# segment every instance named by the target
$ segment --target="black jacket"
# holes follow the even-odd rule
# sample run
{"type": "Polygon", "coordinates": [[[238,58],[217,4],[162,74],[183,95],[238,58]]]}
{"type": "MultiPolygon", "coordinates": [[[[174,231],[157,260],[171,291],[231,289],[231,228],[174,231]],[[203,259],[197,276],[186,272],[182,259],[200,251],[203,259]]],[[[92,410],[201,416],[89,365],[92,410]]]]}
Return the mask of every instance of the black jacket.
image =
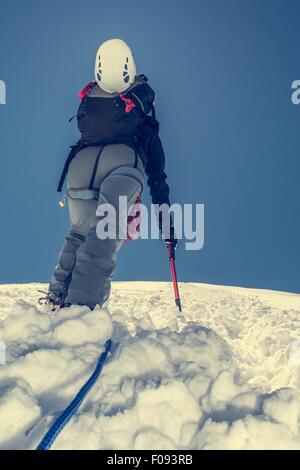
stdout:
{"type": "Polygon", "coordinates": [[[148,178],[147,181],[149,188],[153,204],[166,204],[170,205],[169,196],[169,187],[166,181],[167,176],[165,172],[165,155],[161,140],[159,136],[159,123],[154,116],[146,116],[142,125],[142,129],[140,137],[140,141],[147,157],[145,168],[146,174],[148,178]]]}

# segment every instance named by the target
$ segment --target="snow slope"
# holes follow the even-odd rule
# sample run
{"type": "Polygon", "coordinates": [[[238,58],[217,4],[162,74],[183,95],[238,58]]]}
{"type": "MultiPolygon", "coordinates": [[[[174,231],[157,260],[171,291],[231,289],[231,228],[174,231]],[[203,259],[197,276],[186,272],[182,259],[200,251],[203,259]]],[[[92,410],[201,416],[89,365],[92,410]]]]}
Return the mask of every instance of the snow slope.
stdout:
{"type": "Polygon", "coordinates": [[[68,403],[92,371],[105,342],[112,334],[113,344],[112,352],[99,380],[77,413],[53,445],[55,449],[300,449],[300,295],[240,288],[182,283],[181,288],[184,313],[181,317],[173,304],[172,289],[170,283],[114,283],[108,311],[97,309],[93,313],[82,307],[74,307],[62,311],[55,315],[46,307],[36,305],[37,290],[46,287],[41,284],[0,286],[0,340],[6,344],[6,365],[0,365],[0,449],[34,449],[55,417],[68,403]]]}

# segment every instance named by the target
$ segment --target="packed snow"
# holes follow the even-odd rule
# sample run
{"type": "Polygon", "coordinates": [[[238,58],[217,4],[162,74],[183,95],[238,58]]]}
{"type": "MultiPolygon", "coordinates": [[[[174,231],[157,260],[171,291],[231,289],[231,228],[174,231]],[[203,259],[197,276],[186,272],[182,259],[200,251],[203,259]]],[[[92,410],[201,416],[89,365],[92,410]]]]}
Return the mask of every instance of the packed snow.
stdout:
{"type": "Polygon", "coordinates": [[[75,415],[54,443],[53,449],[300,449],[300,295],[260,290],[187,283],[180,284],[184,310],[181,315],[174,305],[170,283],[115,283],[113,287],[108,310],[97,309],[91,313],[86,307],[73,306],[53,314],[48,307],[37,305],[38,290],[46,287],[40,284],[0,286],[0,449],[34,449],[59,413],[64,409],[92,372],[107,339],[112,337],[113,346],[100,378],[75,415]]]}

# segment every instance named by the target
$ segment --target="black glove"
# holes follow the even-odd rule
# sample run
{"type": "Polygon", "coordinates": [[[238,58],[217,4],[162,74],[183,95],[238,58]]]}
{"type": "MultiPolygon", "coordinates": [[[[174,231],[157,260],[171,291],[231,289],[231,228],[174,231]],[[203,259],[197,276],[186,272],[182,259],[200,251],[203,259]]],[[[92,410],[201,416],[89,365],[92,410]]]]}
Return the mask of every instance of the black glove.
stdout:
{"type": "Polygon", "coordinates": [[[177,245],[177,239],[174,232],[174,228],[172,225],[170,228],[170,238],[164,240],[166,244],[167,248],[171,247],[171,252],[173,252],[173,254],[175,250],[177,245]]]}

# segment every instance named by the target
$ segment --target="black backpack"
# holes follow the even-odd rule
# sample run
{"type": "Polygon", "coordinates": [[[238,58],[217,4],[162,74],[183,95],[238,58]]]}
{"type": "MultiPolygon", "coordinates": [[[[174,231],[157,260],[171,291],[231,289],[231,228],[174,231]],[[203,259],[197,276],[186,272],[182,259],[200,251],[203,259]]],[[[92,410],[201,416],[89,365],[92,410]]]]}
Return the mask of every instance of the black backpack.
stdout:
{"type": "Polygon", "coordinates": [[[113,98],[89,96],[89,92],[93,87],[98,86],[95,82],[90,82],[80,93],[81,102],[77,114],[77,121],[79,130],[81,134],[81,138],[75,145],[71,146],[71,151],[68,157],[63,170],[58,187],[58,191],[61,191],[68,169],[69,165],[72,160],[81,149],[93,145],[99,145],[103,147],[108,144],[120,143],[124,143],[132,147],[137,154],[140,144],[142,147],[141,158],[147,157],[149,144],[151,140],[151,135],[159,131],[159,125],[155,117],[155,112],[153,104],[155,98],[155,94],[153,90],[147,83],[147,78],[142,73],[136,77],[136,84],[127,91],[120,93],[113,98]],[[151,116],[148,115],[151,110],[151,116]]]}
{"type": "Polygon", "coordinates": [[[155,97],[154,92],[143,77],[137,75],[136,84],[126,92],[120,93],[113,97],[109,97],[93,96],[93,88],[98,86],[95,82],[91,82],[81,93],[82,99],[77,114],[77,121],[79,130],[81,134],[81,141],[88,145],[97,145],[121,142],[134,142],[143,116],[148,114],[155,97]]]}

